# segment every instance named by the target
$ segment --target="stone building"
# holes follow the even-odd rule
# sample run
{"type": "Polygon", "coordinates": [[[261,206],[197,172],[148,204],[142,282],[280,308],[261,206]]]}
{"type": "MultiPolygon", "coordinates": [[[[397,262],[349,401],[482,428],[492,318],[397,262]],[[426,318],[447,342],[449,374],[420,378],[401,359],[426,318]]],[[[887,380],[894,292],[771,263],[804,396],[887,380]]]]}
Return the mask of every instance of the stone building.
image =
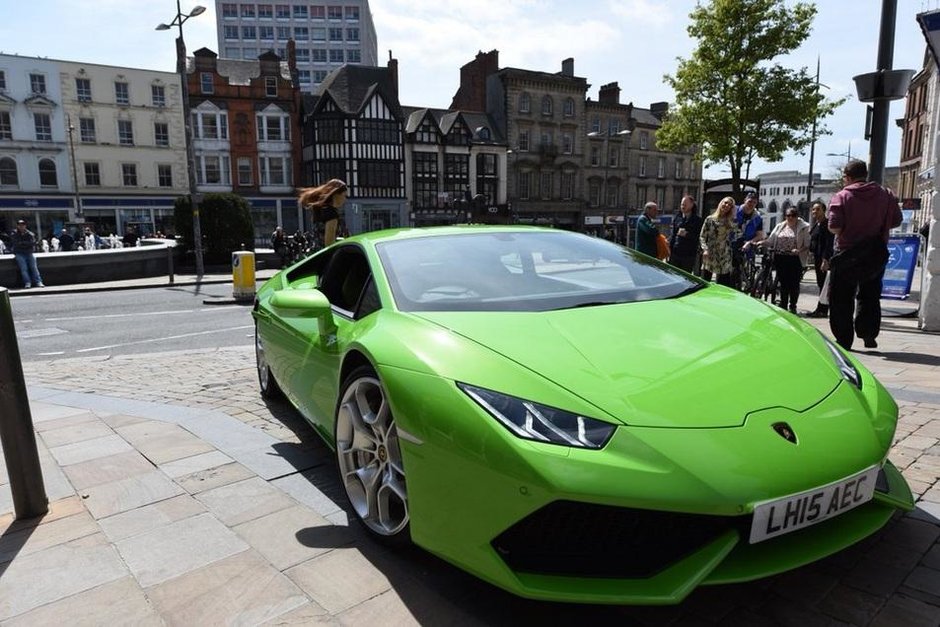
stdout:
{"type": "Polygon", "coordinates": [[[922,210],[929,207],[934,187],[933,181],[934,151],[930,141],[932,136],[931,121],[932,92],[936,89],[936,66],[926,51],[923,69],[914,76],[908,88],[904,117],[896,121],[901,129],[900,171],[897,194],[905,209],[905,220],[909,228],[917,228],[929,213],[922,210]]]}

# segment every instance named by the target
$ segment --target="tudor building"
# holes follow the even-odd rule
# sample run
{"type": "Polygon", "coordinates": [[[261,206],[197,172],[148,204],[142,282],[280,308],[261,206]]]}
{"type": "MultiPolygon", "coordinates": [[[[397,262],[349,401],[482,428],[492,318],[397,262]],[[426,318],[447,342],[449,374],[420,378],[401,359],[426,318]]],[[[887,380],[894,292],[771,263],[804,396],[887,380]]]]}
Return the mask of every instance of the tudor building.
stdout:
{"type": "MultiPolygon", "coordinates": [[[[303,161],[305,185],[319,184],[335,177],[348,183],[349,192],[341,227],[352,233],[409,225],[406,197],[403,134],[403,115],[398,98],[397,60],[390,59],[386,68],[346,64],[327,76],[316,95],[305,98],[303,161]]],[[[312,216],[305,214],[303,218],[309,230],[312,216]]]]}
{"type": "Polygon", "coordinates": [[[256,244],[266,243],[278,224],[290,232],[300,227],[300,214],[293,191],[299,182],[301,148],[299,120],[301,105],[299,89],[294,77],[293,49],[289,41],[286,62],[272,52],[263,53],[254,61],[219,59],[214,52],[206,48],[195,51],[188,64],[188,84],[193,133],[193,145],[197,188],[198,192],[235,192],[245,197],[251,206],[256,244]]]}

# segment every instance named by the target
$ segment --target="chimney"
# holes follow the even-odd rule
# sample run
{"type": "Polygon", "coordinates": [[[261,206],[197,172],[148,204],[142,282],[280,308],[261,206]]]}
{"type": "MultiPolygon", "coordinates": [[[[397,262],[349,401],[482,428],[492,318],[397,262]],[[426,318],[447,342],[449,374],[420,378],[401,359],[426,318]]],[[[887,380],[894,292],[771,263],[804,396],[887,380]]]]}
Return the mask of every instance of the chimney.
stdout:
{"type": "Polygon", "coordinates": [[[487,77],[499,71],[498,49],[485,53],[479,51],[474,60],[461,67],[460,74],[460,86],[452,101],[450,109],[468,111],[482,112],[486,111],[486,81],[487,77]]]}
{"type": "Polygon", "coordinates": [[[299,73],[296,64],[296,45],[295,40],[292,38],[287,41],[287,48],[286,52],[289,71],[292,81],[295,86],[299,86],[299,73]]]}
{"type": "Polygon", "coordinates": [[[650,104],[650,111],[653,116],[660,120],[664,118],[668,111],[668,102],[656,102],[650,104]]]}
{"type": "Polygon", "coordinates": [[[615,105],[619,104],[619,95],[621,90],[616,81],[601,86],[599,90],[599,103],[605,105],[615,105]]]}
{"type": "Polygon", "coordinates": [[[398,63],[397,59],[393,58],[391,49],[389,52],[389,59],[387,65],[391,79],[396,98],[398,98],[399,90],[398,63]]]}
{"type": "Polygon", "coordinates": [[[572,56],[568,58],[563,60],[562,65],[561,75],[570,77],[574,77],[574,60],[572,56]]]}

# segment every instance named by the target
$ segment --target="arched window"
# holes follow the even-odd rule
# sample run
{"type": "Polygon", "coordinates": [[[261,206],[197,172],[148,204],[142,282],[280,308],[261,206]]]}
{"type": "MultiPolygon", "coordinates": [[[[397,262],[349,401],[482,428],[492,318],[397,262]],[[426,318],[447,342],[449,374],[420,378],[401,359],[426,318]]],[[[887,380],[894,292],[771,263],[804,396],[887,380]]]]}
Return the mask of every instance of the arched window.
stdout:
{"type": "Polygon", "coordinates": [[[57,181],[56,166],[53,160],[46,158],[39,161],[39,174],[41,187],[58,187],[57,181]]]}
{"type": "Polygon", "coordinates": [[[14,187],[18,186],[18,178],[16,162],[12,158],[6,157],[4,158],[0,158],[0,186],[7,187],[14,187]]]}
{"type": "Polygon", "coordinates": [[[530,97],[528,93],[522,93],[519,98],[519,113],[529,113],[531,110],[531,106],[530,97]]]}
{"type": "Polygon", "coordinates": [[[573,98],[567,98],[564,103],[564,108],[563,112],[565,117],[573,117],[575,114],[575,104],[573,98]]]}
{"type": "Polygon", "coordinates": [[[547,116],[552,115],[553,109],[553,102],[551,97],[547,95],[542,97],[541,106],[541,114],[547,116]]]}

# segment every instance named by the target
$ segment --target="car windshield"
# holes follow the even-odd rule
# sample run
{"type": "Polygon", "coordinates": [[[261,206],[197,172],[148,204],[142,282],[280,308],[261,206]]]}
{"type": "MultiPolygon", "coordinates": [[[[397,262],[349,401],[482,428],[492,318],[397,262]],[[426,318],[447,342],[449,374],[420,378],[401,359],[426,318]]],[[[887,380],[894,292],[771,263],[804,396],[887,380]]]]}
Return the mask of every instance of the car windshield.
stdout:
{"type": "Polygon", "coordinates": [[[608,241],[565,231],[533,230],[482,230],[475,232],[393,240],[379,243],[376,247],[398,308],[403,311],[540,311],[674,298],[703,287],[704,283],[673,268],[608,241]]]}

